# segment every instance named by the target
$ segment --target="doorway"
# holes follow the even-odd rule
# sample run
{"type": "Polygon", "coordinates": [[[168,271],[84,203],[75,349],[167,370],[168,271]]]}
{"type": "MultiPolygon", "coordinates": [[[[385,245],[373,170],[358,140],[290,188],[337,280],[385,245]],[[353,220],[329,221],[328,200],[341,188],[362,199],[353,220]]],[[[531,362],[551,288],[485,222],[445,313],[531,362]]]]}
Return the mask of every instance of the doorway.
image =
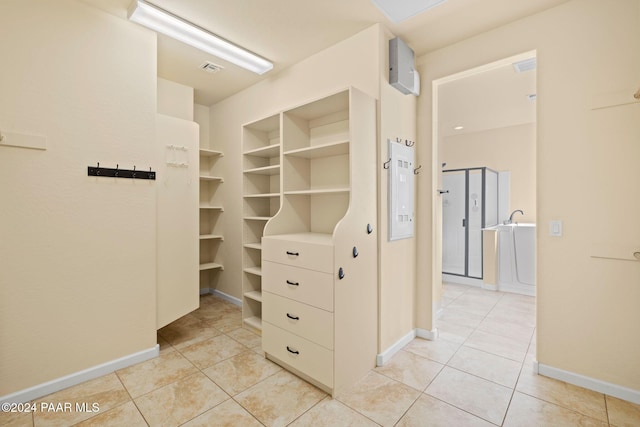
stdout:
{"type": "Polygon", "coordinates": [[[512,212],[517,210],[516,221],[536,224],[535,184],[536,180],[535,150],[536,140],[536,51],[530,51],[433,81],[433,165],[441,195],[436,205],[433,235],[436,239],[435,248],[438,252],[434,258],[434,324],[441,317],[451,299],[461,291],[475,287],[500,291],[498,262],[497,229],[495,236],[495,251],[491,259],[492,246],[487,244],[487,234],[481,230],[509,221],[512,212]],[[497,217],[490,222],[476,222],[472,236],[476,246],[471,252],[469,248],[471,228],[469,208],[477,208],[477,217],[481,221],[486,201],[482,197],[483,187],[473,192],[473,200],[468,190],[461,188],[457,190],[466,192],[461,205],[450,200],[452,179],[461,187],[471,170],[477,171],[488,170],[496,172],[499,189],[497,196],[497,217]],[[446,241],[447,227],[455,227],[455,239],[446,241]],[[445,217],[445,208],[452,208],[462,217],[445,217]],[[455,259],[454,274],[443,275],[451,266],[451,259],[455,259]],[[446,293],[445,288],[449,282],[454,292],[446,293]]]}

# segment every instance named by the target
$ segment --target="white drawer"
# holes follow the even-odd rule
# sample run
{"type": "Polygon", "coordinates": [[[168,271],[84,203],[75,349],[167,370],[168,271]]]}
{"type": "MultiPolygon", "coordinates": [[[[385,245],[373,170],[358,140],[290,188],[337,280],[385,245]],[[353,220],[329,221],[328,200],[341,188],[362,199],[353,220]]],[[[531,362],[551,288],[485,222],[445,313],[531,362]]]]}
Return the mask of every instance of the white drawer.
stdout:
{"type": "Polygon", "coordinates": [[[327,311],[333,311],[334,301],[334,280],[331,274],[300,268],[292,267],[268,261],[264,261],[262,265],[262,290],[317,307],[327,311]]]}
{"type": "Polygon", "coordinates": [[[328,349],[333,349],[333,313],[329,312],[267,292],[263,292],[262,297],[262,318],[263,320],[320,345],[328,349]]]}
{"type": "Polygon", "coordinates": [[[329,388],[333,388],[333,352],[307,340],[284,330],[267,322],[263,322],[262,336],[264,352],[278,359],[329,388]]]}
{"type": "Polygon", "coordinates": [[[262,253],[263,259],[287,265],[305,268],[317,271],[333,274],[333,246],[329,238],[316,238],[320,235],[309,233],[307,234],[272,236],[264,237],[262,241],[263,246],[262,253]]]}

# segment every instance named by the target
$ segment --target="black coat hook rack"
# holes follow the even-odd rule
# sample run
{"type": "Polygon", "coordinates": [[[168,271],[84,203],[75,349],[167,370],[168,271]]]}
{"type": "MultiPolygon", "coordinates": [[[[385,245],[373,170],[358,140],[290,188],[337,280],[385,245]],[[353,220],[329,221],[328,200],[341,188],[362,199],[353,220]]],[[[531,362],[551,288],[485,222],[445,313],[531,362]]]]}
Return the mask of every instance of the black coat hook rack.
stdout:
{"type": "Polygon", "coordinates": [[[136,170],[135,165],[132,170],[126,169],[119,169],[119,165],[114,168],[108,168],[100,167],[99,161],[96,166],[88,166],[88,176],[110,177],[135,179],[156,180],[156,172],[151,170],[150,167],[148,171],[144,170],[136,170]]]}

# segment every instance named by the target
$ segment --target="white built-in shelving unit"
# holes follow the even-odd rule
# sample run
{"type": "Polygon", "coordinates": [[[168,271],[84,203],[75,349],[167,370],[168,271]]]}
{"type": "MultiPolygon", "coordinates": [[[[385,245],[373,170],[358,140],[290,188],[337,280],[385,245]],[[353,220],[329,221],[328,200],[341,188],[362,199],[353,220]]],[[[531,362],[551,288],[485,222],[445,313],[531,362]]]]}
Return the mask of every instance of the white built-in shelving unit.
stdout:
{"type": "Polygon", "coordinates": [[[280,177],[281,173],[280,124],[280,115],[275,115],[243,126],[242,134],[243,148],[243,274],[242,287],[243,301],[242,315],[244,324],[258,331],[262,331],[262,245],[261,241],[265,225],[273,217],[280,207],[281,193],[280,177]]]}
{"type": "Polygon", "coordinates": [[[199,227],[200,233],[199,238],[200,268],[200,289],[215,289],[218,272],[224,268],[219,259],[219,248],[224,240],[220,223],[220,217],[224,209],[219,201],[218,188],[225,180],[215,172],[220,169],[218,161],[224,154],[215,150],[200,148],[200,173],[199,177],[200,185],[200,223],[199,227]]]}

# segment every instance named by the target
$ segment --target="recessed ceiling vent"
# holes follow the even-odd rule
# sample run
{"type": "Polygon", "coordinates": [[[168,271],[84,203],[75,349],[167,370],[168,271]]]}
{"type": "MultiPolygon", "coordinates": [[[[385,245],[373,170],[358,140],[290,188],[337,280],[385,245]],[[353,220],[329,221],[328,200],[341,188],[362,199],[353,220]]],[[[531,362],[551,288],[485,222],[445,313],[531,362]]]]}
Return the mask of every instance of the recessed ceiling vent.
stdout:
{"type": "Polygon", "coordinates": [[[534,70],[536,67],[536,58],[534,57],[532,58],[531,58],[516,62],[512,64],[514,68],[515,72],[519,73],[534,70]]]}
{"type": "Polygon", "coordinates": [[[221,70],[223,69],[223,67],[207,61],[200,65],[200,68],[205,71],[209,73],[216,73],[221,70]]]}

